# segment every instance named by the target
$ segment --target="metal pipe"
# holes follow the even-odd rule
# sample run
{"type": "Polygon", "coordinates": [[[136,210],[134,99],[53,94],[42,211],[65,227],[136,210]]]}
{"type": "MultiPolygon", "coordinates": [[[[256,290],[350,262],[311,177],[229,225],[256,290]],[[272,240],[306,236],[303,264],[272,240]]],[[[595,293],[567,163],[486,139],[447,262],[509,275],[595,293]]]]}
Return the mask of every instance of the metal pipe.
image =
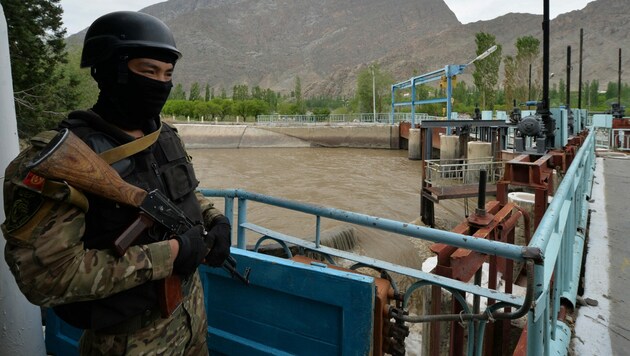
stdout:
{"type": "Polygon", "coordinates": [[[228,196],[240,198],[239,203],[239,226],[243,221],[240,215],[245,213],[241,206],[243,199],[256,201],[271,205],[316,215],[331,219],[383,230],[430,241],[443,243],[454,246],[477,251],[482,253],[504,257],[517,261],[522,261],[526,258],[542,258],[540,249],[531,249],[501,242],[488,240],[455,233],[402,222],[353,212],[311,204],[293,201],[237,189],[214,190],[210,189],[200,189],[201,193],[207,196],[228,196]]]}
{"type": "Polygon", "coordinates": [[[479,211],[483,211],[483,215],[485,215],[485,206],[486,192],[487,170],[483,169],[481,169],[479,173],[480,174],[479,178],[479,182],[478,199],[477,207],[479,211]]]}
{"type": "Polygon", "coordinates": [[[541,117],[544,126],[545,144],[544,150],[555,147],[555,122],[551,116],[549,109],[550,108],[549,89],[550,64],[549,61],[550,51],[549,47],[550,27],[550,19],[549,0],[544,0],[543,29],[543,98],[540,107],[537,112],[541,117]]]}
{"type": "MultiPolygon", "coordinates": [[[[0,324],[0,343],[2,349],[0,353],[10,355],[45,355],[45,350],[40,308],[30,304],[20,291],[14,279],[2,254],[0,265],[0,324]]],[[[6,166],[19,154],[19,144],[12,83],[11,68],[9,52],[8,28],[2,5],[0,3],[0,128],[0,176],[0,180],[4,180],[4,174],[6,166]]],[[[5,220],[4,206],[0,206],[0,222],[5,220]]],[[[0,240],[0,251],[5,251],[5,240],[4,236],[0,240]]],[[[3,192],[0,188],[0,201],[3,201],[3,192]]]]}
{"type": "MultiPolygon", "coordinates": [[[[532,306],[533,301],[534,277],[534,261],[530,259],[526,260],[527,282],[526,294],[522,305],[513,312],[508,313],[500,312],[485,312],[476,314],[474,313],[450,314],[428,315],[413,316],[396,314],[395,309],[390,309],[390,316],[396,319],[412,323],[417,323],[441,321],[460,321],[483,320],[511,320],[520,318],[526,315],[532,306]]],[[[511,307],[503,302],[494,306],[507,307],[511,307]]]]}

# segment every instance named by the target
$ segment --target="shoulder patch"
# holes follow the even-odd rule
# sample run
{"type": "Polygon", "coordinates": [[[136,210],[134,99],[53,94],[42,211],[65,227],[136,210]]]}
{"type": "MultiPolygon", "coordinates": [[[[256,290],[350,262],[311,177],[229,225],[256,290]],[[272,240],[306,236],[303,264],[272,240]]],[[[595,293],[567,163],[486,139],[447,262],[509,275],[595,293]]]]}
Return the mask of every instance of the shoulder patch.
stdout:
{"type": "Polygon", "coordinates": [[[13,231],[21,227],[25,224],[35,215],[42,205],[45,199],[39,194],[24,188],[16,188],[12,205],[7,213],[7,217],[4,224],[8,232],[13,231]]]}
{"type": "Polygon", "coordinates": [[[37,175],[30,171],[29,171],[27,175],[23,180],[23,184],[39,192],[41,192],[42,191],[44,186],[45,180],[44,178],[37,175]]]}

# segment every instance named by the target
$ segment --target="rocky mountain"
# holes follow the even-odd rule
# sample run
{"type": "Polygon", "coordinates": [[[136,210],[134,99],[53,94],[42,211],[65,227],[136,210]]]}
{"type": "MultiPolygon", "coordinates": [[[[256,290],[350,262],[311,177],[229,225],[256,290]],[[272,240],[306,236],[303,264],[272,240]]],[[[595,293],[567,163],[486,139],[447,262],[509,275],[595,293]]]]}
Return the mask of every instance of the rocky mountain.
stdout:
{"type": "MultiPolygon", "coordinates": [[[[229,93],[234,84],[245,84],[287,92],[294,88],[295,78],[299,75],[304,95],[349,95],[355,90],[357,73],[371,63],[377,63],[398,81],[452,64],[466,63],[475,56],[475,33],[482,31],[494,34],[503,48],[503,54],[515,54],[514,43],[519,36],[532,35],[542,40],[542,15],[510,14],[491,20],[462,25],[442,0],[197,0],[169,0],[141,10],[163,19],[173,30],[180,50],[185,54],[176,71],[176,82],[188,87],[192,82],[207,83],[216,90],[225,87],[229,93]]],[[[588,4],[585,9],[561,15],[551,22],[551,71],[556,73],[554,80],[565,77],[567,45],[572,45],[574,69],[577,74],[579,55],[579,30],[584,29],[584,47],[583,80],[599,79],[602,85],[617,80],[618,49],[629,43],[630,19],[622,14],[630,13],[630,0],[598,0],[588,4]]],[[[472,68],[460,79],[472,84],[472,68]]],[[[71,36],[69,42],[81,42],[84,32],[71,36]]],[[[625,67],[630,66],[630,53],[623,62],[625,67]]],[[[571,81],[577,83],[576,73],[571,81]]]]}
{"type": "MultiPolygon", "coordinates": [[[[630,42],[630,18],[624,15],[630,10],[630,0],[598,0],[588,4],[583,10],[574,11],[559,16],[550,22],[550,71],[555,74],[550,83],[556,83],[562,78],[566,81],[567,46],[572,46],[572,90],[577,90],[579,69],[580,29],[584,30],[583,49],[583,81],[600,80],[600,89],[605,90],[607,83],[611,81],[616,83],[618,78],[618,49],[625,47],[626,55],[622,54],[622,68],[630,68],[630,54],[628,46],[630,42]]],[[[402,81],[416,75],[440,69],[449,64],[464,64],[474,58],[476,53],[475,34],[479,32],[486,32],[495,35],[498,43],[502,45],[503,55],[515,55],[515,43],[517,38],[528,35],[538,38],[541,42],[541,58],[543,37],[542,26],[543,16],[523,13],[511,13],[492,20],[453,26],[435,35],[419,37],[379,58],[378,62],[384,70],[393,74],[397,81],[402,81]]],[[[358,70],[366,67],[366,62],[332,72],[325,80],[313,84],[307,88],[307,92],[334,94],[347,94],[354,90],[358,70]]],[[[459,79],[471,84],[474,66],[464,72],[459,79]]],[[[622,78],[624,82],[630,81],[630,77],[622,78]]]]}

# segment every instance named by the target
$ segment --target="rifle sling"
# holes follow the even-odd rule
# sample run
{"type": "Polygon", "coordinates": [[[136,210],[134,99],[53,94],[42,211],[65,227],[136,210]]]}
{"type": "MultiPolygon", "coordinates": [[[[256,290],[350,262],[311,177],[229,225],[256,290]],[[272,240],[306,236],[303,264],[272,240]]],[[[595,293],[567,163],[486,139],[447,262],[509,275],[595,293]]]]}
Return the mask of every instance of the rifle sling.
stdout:
{"type": "Polygon", "coordinates": [[[108,150],[100,153],[99,156],[110,165],[135,154],[149,147],[156,142],[159,135],[162,127],[160,123],[160,127],[155,131],[147,135],[132,141],[123,145],[118,146],[108,150]]]}

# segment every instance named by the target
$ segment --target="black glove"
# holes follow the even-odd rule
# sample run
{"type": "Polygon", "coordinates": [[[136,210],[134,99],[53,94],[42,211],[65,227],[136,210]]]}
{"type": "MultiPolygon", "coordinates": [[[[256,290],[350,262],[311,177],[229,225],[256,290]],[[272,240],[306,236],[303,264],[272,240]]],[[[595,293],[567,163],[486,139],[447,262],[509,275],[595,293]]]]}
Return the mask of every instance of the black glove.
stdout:
{"type": "Polygon", "coordinates": [[[210,249],[210,251],[205,258],[206,264],[215,267],[220,267],[230,254],[231,238],[231,228],[229,220],[224,216],[220,216],[214,218],[205,239],[206,246],[210,249]]]}
{"type": "Polygon", "coordinates": [[[175,238],[179,243],[179,251],[174,263],[174,271],[180,275],[185,276],[193,274],[206,255],[208,250],[204,241],[203,235],[204,229],[202,225],[196,225],[184,233],[175,237],[175,238]]]}

